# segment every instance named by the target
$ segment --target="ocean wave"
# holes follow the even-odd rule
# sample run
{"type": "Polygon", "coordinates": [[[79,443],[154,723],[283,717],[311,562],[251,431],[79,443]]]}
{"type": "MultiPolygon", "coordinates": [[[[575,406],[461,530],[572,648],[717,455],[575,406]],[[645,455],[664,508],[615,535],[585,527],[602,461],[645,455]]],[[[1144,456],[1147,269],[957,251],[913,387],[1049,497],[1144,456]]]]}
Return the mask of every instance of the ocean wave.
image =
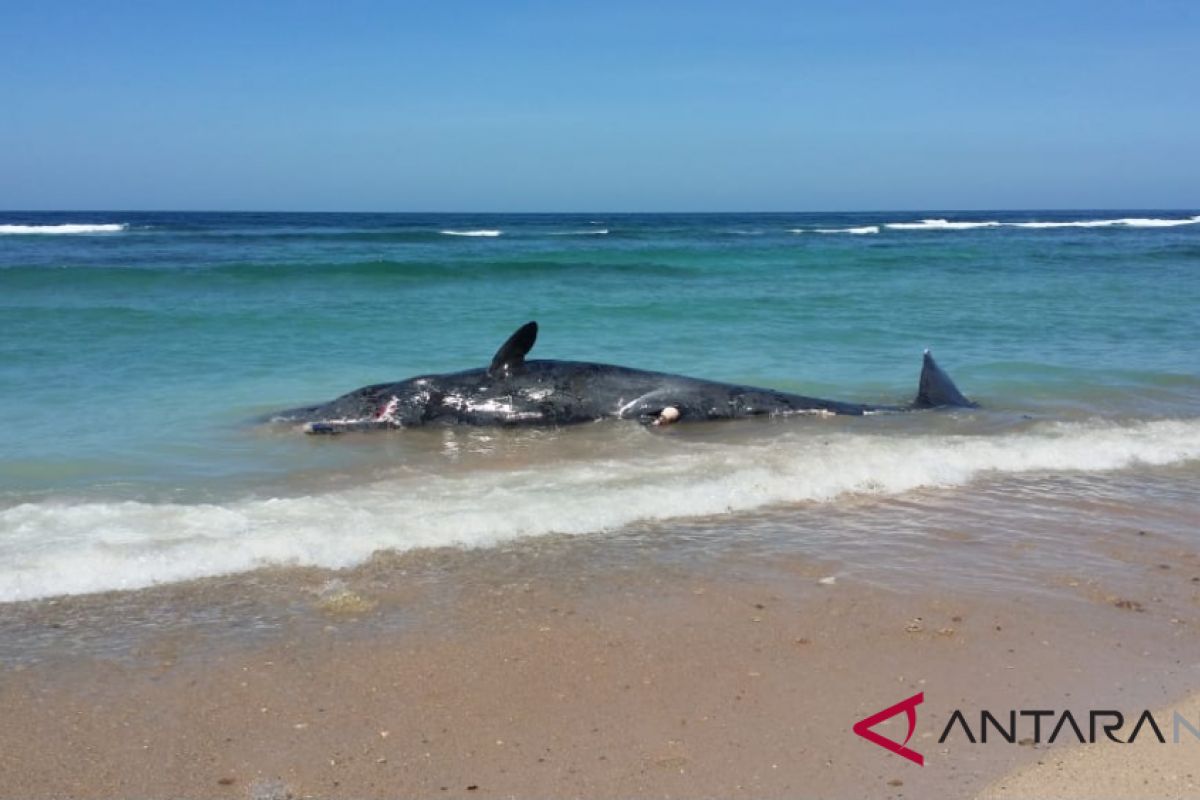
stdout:
{"type": "Polygon", "coordinates": [[[1200,214],[1191,218],[1179,219],[1139,218],[1127,218],[1073,221],[1023,222],[1003,223],[1007,226],[1023,228],[1064,228],[1131,227],[1147,228],[1174,227],[1200,223],[1200,214]]]}
{"type": "Polygon", "coordinates": [[[447,236],[473,237],[498,237],[502,235],[502,231],[497,229],[478,229],[476,230],[441,230],[440,233],[447,236]]]}
{"type": "Polygon", "coordinates": [[[610,231],[605,228],[598,228],[596,229],[561,231],[550,232],[552,233],[549,235],[562,236],[579,236],[602,235],[607,235],[610,231]]]}
{"type": "Polygon", "coordinates": [[[814,229],[814,232],[824,234],[840,234],[863,235],[878,234],[880,230],[879,226],[875,225],[844,228],[822,228],[814,229]]]}
{"type": "Polygon", "coordinates": [[[945,219],[931,218],[933,219],[924,219],[918,222],[905,222],[885,223],[886,228],[894,230],[963,230],[980,228],[999,227],[1003,224],[998,221],[981,221],[977,222],[967,221],[949,221],[945,219]]]}
{"type": "Polygon", "coordinates": [[[133,588],[275,565],[315,565],[337,569],[361,563],[377,551],[450,546],[481,547],[520,537],[553,533],[586,534],[643,521],[722,514],[787,503],[831,501],[848,494],[894,495],[920,488],[958,486],[987,475],[1068,471],[1101,472],[1145,464],[1167,465],[1200,459],[1200,419],[1120,422],[1042,423],[1026,431],[991,436],[930,434],[892,435],[831,432],[818,437],[809,430],[789,431],[766,442],[738,445],[672,439],[670,448],[644,448],[630,457],[529,464],[519,469],[435,475],[404,473],[347,489],[297,497],[256,498],[221,504],[122,502],[42,502],[21,504],[0,511],[0,601],[133,588]]]}
{"type": "Polygon", "coordinates": [[[41,235],[109,233],[125,231],[129,228],[128,224],[119,223],[111,224],[64,224],[40,225],[0,224],[0,235],[41,235]]]}
{"type": "Polygon", "coordinates": [[[1186,218],[1122,218],[1064,221],[1023,221],[1017,222],[992,220],[982,221],[952,221],[938,218],[924,219],[918,222],[901,222],[885,223],[884,227],[894,230],[963,230],[1007,227],[1033,229],[1079,228],[1127,227],[1134,228],[1167,228],[1200,223],[1200,214],[1186,218]]]}
{"type": "MultiPolygon", "coordinates": [[[[79,285],[136,287],[141,286],[176,286],[193,281],[197,272],[224,277],[241,284],[281,285],[296,280],[308,280],[320,275],[376,279],[382,282],[457,283],[470,278],[484,278],[488,280],[520,280],[538,276],[643,275],[646,268],[642,262],[560,258],[515,257],[479,259],[442,258],[425,260],[379,259],[357,261],[269,262],[240,261],[183,268],[162,264],[33,266],[0,263],[0,274],[8,281],[28,281],[30,285],[40,285],[69,273],[79,285]]],[[[703,273],[702,265],[661,263],[655,266],[656,274],[682,278],[703,273]]]]}

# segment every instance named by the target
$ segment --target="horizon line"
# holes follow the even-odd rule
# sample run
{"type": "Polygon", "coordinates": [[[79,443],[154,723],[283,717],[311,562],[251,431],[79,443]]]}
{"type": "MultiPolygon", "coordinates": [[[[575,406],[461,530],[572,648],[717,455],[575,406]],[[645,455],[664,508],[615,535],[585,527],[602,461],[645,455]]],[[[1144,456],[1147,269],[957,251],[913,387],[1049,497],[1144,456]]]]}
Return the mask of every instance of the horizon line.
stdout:
{"type": "Polygon", "coordinates": [[[1154,212],[1185,213],[1200,210],[1200,206],[1190,207],[1164,207],[1142,206],[1116,207],[1030,207],[1019,208],[967,207],[962,208],[940,207],[878,209],[762,210],[710,210],[706,211],[664,210],[619,211],[613,210],[530,211],[462,210],[314,210],[234,208],[230,209],[208,208],[141,208],[82,208],[0,209],[0,214],[101,213],[106,214],[129,213],[136,214],[159,213],[234,214],[380,214],[409,215],[516,215],[535,216],[566,215],[730,215],[849,214],[936,213],[980,213],[984,212],[1007,213],[1043,211],[1059,213],[1068,212],[1154,212]]]}

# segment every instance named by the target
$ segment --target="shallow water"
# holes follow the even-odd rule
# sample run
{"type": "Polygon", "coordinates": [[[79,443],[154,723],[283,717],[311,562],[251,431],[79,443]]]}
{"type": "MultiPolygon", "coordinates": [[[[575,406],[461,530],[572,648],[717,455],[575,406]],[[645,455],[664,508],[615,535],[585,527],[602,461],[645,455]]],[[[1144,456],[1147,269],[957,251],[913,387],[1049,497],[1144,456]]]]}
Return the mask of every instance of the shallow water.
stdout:
{"type": "Polygon", "coordinates": [[[1036,212],[958,214],[456,216],[74,213],[0,215],[0,412],[9,423],[0,450],[0,601],[119,588],[282,564],[348,566],[379,550],[458,544],[488,545],[531,534],[611,531],[697,516],[727,520],[732,538],[747,513],[847,504],[864,495],[904,498],[915,491],[979,487],[977,502],[988,503],[996,477],[1069,479],[1064,497],[1130,481],[1154,468],[1190,470],[1200,458],[1200,384],[1194,345],[1200,337],[1200,230],[1192,212],[1036,212]],[[483,365],[513,328],[535,317],[543,330],[533,357],[598,360],[863,402],[903,402],[914,394],[922,347],[929,347],[981,410],[850,419],[808,419],[648,430],[613,422],[560,431],[433,430],[319,440],[249,424],[265,411],[327,399],[367,383],[483,365]]]}

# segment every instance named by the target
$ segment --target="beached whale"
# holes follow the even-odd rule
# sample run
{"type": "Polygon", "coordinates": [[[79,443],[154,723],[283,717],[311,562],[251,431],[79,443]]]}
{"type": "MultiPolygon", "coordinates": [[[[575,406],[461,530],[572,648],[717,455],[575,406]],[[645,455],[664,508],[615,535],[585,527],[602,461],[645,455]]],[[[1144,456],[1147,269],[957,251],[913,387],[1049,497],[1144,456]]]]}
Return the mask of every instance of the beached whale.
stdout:
{"type": "Polygon", "coordinates": [[[517,330],[499,349],[487,368],[419,376],[398,382],[363,387],[322,405],[297,408],[271,415],[271,421],[301,425],[306,433],[323,434],[450,424],[481,426],[561,426],[612,418],[636,420],[646,424],[662,425],[676,422],[810,414],[861,415],[865,413],[943,407],[973,407],[926,350],[916,398],[907,406],[865,405],[813,398],[764,388],[749,387],[599,363],[524,359],[535,343],[539,327],[531,321],[517,330]]]}

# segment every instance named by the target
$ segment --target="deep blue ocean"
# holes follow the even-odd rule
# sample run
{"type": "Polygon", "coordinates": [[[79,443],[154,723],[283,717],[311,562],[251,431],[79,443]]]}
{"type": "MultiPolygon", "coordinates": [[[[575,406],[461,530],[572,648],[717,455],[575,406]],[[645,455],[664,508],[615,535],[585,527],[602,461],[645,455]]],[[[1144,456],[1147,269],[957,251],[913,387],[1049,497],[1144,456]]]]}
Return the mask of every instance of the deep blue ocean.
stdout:
{"type": "Polygon", "coordinates": [[[0,212],[0,600],[129,587],[278,563],[351,564],[382,548],[487,543],[547,532],[585,533],[639,521],[970,483],[995,473],[1130,470],[1145,464],[1193,463],[1200,455],[1200,221],[1196,210],[817,213],[809,214],[581,215],[0,212]],[[659,435],[621,422],[565,431],[424,431],[318,439],[253,423],[271,410],[326,400],[366,384],[485,365],[512,329],[534,318],[542,329],[533,357],[600,361],[861,402],[902,403],[913,396],[926,346],[981,410],[894,418],[711,425],[659,435]]]}

